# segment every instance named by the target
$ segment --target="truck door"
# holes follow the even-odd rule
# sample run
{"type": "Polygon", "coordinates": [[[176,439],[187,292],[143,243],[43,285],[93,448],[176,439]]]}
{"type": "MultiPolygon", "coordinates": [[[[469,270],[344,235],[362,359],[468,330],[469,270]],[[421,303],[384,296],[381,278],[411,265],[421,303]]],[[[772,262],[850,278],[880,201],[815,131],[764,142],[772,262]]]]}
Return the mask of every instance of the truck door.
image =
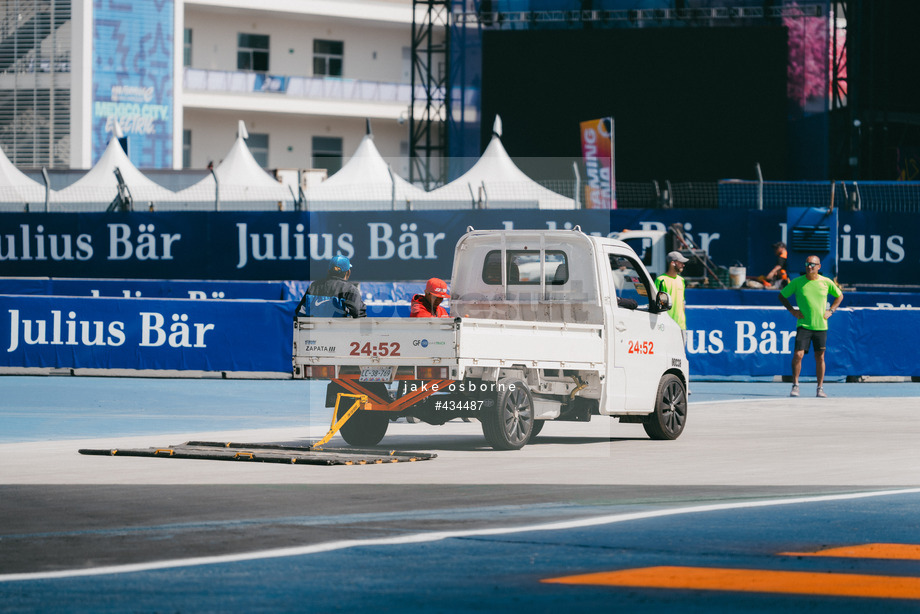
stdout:
{"type": "Polygon", "coordinates": [[[654,312],[654,285],[633,256],[618,252],[615,248],[607,248],[606,255],[609,263],[610,287],[615,291],[616,297],[605,303],[610,311],[606,319],[609,324],[608,355],[613,358],[612,371],[608,380],[612,385],[625,387],[620,391],[609,390],[608,397],[612,402],[619,391],[624,396],[624,410],[645,412],[653,410],[655,396],[666,358],[666,348],[662,341],[665,327],[660,323],[660,318],[669,316],[654,312]]]}

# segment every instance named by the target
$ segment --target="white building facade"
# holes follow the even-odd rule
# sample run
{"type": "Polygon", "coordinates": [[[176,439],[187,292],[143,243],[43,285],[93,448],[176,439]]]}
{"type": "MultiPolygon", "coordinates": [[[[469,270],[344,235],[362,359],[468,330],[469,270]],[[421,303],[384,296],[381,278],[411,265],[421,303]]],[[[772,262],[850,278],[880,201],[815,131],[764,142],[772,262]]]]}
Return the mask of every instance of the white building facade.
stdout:
{"type": "Polygon", "coordinates": [[[90,169],[105,148],[117,121],[127,138],[129,158],[139,168],[161,169],[204,168],[210,163],[218,164],[235,141],[238,121],[243,119],[249,132],[248,146],[265,169],[327,168],[331,174],[352,154],[365,134],[365,119],[370,119],[378,149],[399,175],[408,175],[412,16],[412,0],[272,0],[269,4],[240,0],[141,0],[95,3],[91,0],[0,0],[0,144],[15,166],[90,169]]]}

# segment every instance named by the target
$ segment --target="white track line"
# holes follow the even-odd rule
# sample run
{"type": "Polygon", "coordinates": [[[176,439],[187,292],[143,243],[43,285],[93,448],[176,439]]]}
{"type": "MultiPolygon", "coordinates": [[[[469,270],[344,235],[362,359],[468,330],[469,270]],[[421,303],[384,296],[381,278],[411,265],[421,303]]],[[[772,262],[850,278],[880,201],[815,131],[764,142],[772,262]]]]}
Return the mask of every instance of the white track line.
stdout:
{"type": "Polygon", "coordinates": [[[10,582],[70,578],[142,572],[184,567],[223,564],[266,559],[307,555],[359,547],[428,543],[447,539],[505,535],[528,532],[575,529],[645,519],[716,511],[733,510],[891,496],[920,493],[920,488],[905,489],[807,497],[801,497],[709,505],[610,515],[574,520],[517,527],[432,532],[383,538],[352,540],[342,540],[306,546],[272,549],[252,552],[122,565],[107,566],[94,568],[0,575],[0,582],[10,582]]]}

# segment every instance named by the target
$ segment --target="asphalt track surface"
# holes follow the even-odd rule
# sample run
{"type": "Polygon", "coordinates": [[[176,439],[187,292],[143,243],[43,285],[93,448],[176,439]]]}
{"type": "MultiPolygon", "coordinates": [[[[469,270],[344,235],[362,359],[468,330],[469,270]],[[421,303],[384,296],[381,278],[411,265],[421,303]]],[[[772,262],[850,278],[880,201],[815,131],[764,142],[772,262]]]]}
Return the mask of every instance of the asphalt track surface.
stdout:
{"type": "Polygon", "coordinates": [[[167,446],[191,439],[306,444],[325,433],[330,416],[315,385],[295,381],[145,380],[126,378],[0,377],[0,611],[135,612],[529,611],[760,612],[920,611],[920,384],[827,384],[830,399],[814,399],[813,384],[802,384],[803,397],[788,399],[788,383],[695,383],[686,432],[675,442],[650,442],[640,427],[597,418],[586,424],[549,423],[536,441],[519,452],[496,452],[486,447],[478,423],[455,421],[441,427],[393,422],[381,448],[435,452],[439,458],[417,463],[335,467],[79,455],[78,448],[167,446]]]}

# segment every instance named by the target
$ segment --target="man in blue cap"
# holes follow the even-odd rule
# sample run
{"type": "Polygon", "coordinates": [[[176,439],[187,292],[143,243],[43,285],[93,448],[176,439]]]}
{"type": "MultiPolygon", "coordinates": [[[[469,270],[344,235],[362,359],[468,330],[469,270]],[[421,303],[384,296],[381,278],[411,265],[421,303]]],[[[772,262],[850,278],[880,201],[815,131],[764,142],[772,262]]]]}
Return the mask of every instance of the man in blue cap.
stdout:
{"type": "Polygon", "coordinates": [[[351,264],[349,259],[342,255],[336,255],[330,262],[328,272],[326,277],[311,284],[295,310],[296,315],[305,315],[309,317],[352,317],[357,318],[366,316],[366,309],[356,285],[348,281],[351,274],[351,264]]]}

